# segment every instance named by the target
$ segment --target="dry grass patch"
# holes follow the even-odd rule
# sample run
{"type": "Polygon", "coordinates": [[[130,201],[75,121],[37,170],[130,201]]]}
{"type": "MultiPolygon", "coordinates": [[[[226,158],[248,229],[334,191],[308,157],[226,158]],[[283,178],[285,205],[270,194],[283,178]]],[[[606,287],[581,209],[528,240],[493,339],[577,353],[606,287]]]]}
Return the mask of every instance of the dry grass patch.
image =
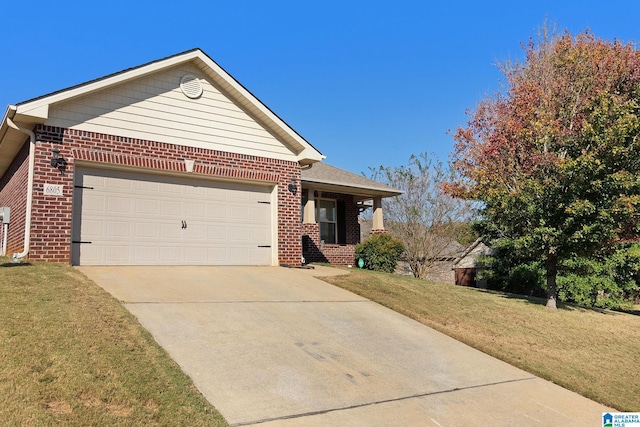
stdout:
{"type": "Polygon", "coordinates": [[[428,282],[407,277],[353,269],[350,275],[321,278],[324,280],[379,303],[491,355],[594,400],[622,411],[640,411],[640,371],[637,366],[640,355],[640,317],[623,313],[563,306],[556,311],[545,309],[543,300],[501,293],[428,282]]]}
{"type": "Polygon", "coordinates": [[[6,258],[0,258],[0,418],[5,425],[64,425],[75,426],[98,425],[123,426],[142,425],[225,426],[225,421],[197,390],[190,380],[121,304],[77,271],[67,266],[43,263],[11,265],[6,258]]]}

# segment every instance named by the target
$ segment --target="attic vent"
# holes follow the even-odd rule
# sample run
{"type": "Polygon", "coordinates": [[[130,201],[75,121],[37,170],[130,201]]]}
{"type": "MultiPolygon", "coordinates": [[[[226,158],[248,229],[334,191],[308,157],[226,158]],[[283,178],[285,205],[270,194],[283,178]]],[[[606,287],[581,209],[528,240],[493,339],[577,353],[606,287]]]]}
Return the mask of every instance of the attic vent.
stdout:
{"type": "Polygon", "coordinates": [[[203,89],[202,85],[200,81],[196,76],[192,75],[186,75],[181,78],[180,87],[183,93],[188,97],[194,99],[199,97],[202,95],[203,89]]]}

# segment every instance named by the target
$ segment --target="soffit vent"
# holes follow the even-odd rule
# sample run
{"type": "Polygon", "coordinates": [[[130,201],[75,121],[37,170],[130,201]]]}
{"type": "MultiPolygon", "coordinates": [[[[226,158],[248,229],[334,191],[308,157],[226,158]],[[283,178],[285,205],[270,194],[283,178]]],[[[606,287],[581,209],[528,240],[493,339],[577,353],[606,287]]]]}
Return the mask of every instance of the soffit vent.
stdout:
{"type": "Polygon", "coordinates": [[[202,85],[200,81],[196,76],[192,75],[186,75],[181,78],[180,87],[185,96],[189,98],[194,99],[198,98],[202,95],[203,91],[202,85]]]}

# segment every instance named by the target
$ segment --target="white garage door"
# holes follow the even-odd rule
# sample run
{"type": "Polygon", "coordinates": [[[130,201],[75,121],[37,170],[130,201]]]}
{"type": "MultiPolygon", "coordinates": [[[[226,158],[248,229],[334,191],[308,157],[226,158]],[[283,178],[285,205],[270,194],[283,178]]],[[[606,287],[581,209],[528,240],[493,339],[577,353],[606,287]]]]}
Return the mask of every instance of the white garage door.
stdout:
{"type": "Polygon", "coordinates": [[[121,171],[78,168],[75,180],[72,247],[72,263],[76,265],[270,265],[272,261],[271,193],[274,187],[246,184],[230,183],[121,171]]]}

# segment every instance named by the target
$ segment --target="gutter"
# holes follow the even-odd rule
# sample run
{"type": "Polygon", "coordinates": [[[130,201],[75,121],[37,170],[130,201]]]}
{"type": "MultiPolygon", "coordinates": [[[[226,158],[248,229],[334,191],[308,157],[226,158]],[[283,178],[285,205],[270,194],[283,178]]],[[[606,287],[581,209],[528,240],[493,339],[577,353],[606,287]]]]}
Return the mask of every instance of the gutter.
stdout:
{"type": "Polygon", "coordinates": [[[30,233],[32,208],[33,190],[34,176],[35,154],[35,144],[36,140],[35,133],[31,130],[17,126],[7,115],[5,116],[8,126],[14,129],[26,134],[30,137],[29,160],[28,178],[26,207],[25,220],[25,224],[24,247],[22,253],[14,253],[12,257],[12,262],[20,262],[28,255],[30,247],[30,233]]]}

